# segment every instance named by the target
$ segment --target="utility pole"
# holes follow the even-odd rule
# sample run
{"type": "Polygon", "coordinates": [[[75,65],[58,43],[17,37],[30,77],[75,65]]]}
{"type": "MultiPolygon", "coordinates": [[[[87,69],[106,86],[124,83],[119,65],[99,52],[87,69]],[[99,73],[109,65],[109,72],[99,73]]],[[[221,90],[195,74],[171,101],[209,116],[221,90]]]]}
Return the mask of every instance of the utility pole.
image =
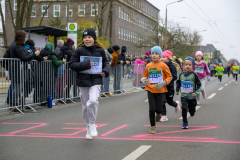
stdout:
{"type": "Polygon", "coordinates": [[[67,25],[69,22],[69,1],[71,0],[67,0],[67,25]]]}

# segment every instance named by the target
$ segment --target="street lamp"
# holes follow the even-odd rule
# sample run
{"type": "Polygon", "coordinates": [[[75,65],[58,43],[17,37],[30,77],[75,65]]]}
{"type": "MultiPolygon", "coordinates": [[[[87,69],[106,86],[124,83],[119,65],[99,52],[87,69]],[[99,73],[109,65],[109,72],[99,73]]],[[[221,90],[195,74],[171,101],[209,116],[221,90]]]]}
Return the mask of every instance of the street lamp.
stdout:
{"type": "Polygon", "coordinates": [[[162,37],[161,33],[158,34],[159,40],[159,45],[161,48],[161,35],[162,37]]]}
{"type": "Polygon", "coordinates": [[[181,2],[184,0],[177,0],[179,1],[172,2],[167,4],[166,6],[166,10],[165,23],[165,37],[167,33],[167,6],[174,3],[181,2]]]}

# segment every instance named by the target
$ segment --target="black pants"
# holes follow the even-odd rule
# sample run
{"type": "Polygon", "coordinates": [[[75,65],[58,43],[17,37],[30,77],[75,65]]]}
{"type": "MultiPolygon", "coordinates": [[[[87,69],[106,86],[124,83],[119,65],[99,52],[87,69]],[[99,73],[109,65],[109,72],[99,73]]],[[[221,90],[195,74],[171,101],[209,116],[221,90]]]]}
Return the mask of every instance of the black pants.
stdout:
{"type": "Polygon", "coordinates": [[[230,76],[230,71],[227,71],[228,75],[229,78],[230,76]]]}
{"type": "Polygon", "coordinates": [[[237,82],[238,74],[234,74],[234,78],[236,79],[237,82]]]}
{"type": "Polygon", "coordinates": [[[222,80],[222,75],[218,75],[218,78],[221,83],[222,80]]]}
{"type": "Polygon", "coordinates": [[[174,86],[169,86],[171,87],[167,87],[168,92],[164,93],[163,100],[162,111],[162,115],[166,115],[167,111],[166,110],[166,104],[167,102],[170,106],[177,107],[177,104],[174,100],[173,102],[174,92],[174,86]]]}
{"type": "Polygon", "coordinates": [[[182,111],[183,123],[187,123],[188,122],[187,119],[187,113],[189,110],[189,113],[195,113],[196,111],[196,107],[197,103],[196,99],[192,100],[188,100],[183,97],[181,97],[182,109],[182,111]]]}
{"type": "Polygon", "coordinates": [[[161,112],[163,100],[164,93],[152,93],[149,91],[148,92],[149,111],[149,117],[151,126],[155,126],[155,113],[160,114],[161,112]]]}

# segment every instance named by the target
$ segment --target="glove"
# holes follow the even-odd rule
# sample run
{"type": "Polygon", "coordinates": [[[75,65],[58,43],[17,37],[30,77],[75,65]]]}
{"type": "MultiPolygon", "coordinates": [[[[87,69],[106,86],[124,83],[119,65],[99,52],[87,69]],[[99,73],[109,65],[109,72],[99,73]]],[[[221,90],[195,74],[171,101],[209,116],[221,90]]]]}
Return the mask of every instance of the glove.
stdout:
{"type": "Polygon", "coordinates": [[[210,81],[210,77],[208,76],[207,75],[207,80],[210,81]]]}
{"type": "Polygon", "coordinates": [[[159,90],[165,85],[166,85],[166,81],[163,81],[155,85],[155,88],[159,90]]]}
{"type": "Polygon", "coordinates": [[[141,78],[141,82],[144,84],[146,84],[148,81],[147,77],[143,77],[145,78],[141,78]]]}

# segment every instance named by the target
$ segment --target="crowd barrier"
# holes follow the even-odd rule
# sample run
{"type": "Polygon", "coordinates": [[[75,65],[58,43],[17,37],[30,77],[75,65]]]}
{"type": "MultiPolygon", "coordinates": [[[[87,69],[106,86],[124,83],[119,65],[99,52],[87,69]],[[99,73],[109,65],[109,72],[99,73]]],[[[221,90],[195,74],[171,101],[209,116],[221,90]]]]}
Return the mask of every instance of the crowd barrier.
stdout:
{"type": "MultiPolygon", "coordinates": [[[[1,64],[0,68],[1,72],[0,93],[0,110],[9,110],[10,113],[14,110],[18,110],[22,115],[25,109],[30,109],[36,111],[33,106],[40,105],[48,105],[48,97],[51,95],[53,101],[53,105],[56,103],[62,103],[66,104],[71,102],[75,104],[75,101],[80,99],[79,92],[79,88],[76,84],[76,78],[77,72],[70,70],[68,62],[59,67],[55,67],[51,61],[38,62],[36,60],[28,62],[23,62],[18,59],[7,58],[0,58],[1,64]]],[[[111,67],[111,71],[109,76],[102,81],[106,83],[102,85],[101,96],[109,97],[105,93],[112,93],[125,94],[131,91],[135,91],[140,90],[146,86],[140,83],[140,80],[145,69],[145,65],[134,64],[124,65],[118,64],[117,66],[111,67]],[[110,86],[105,85],[108,80],[110,86]]]]}

